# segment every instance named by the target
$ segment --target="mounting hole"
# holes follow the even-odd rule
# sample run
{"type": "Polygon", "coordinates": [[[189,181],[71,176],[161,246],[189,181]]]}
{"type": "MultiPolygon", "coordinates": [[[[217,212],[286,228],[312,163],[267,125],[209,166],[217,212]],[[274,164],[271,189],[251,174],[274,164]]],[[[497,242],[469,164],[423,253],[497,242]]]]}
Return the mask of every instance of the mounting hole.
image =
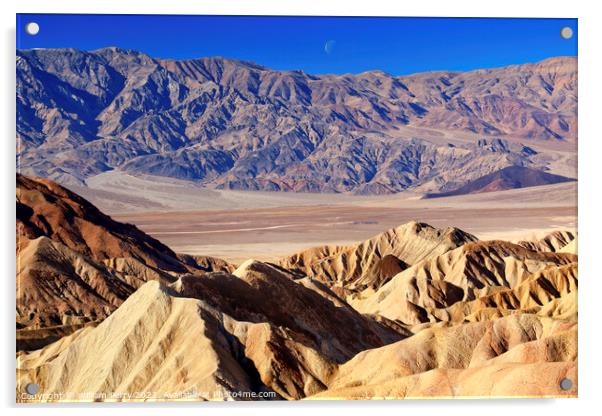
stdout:
{"type": "Polygon", "coordinates": [[[572,38],[573,36],[573,32],[572,28],[568,27],[563,27],[560,32],[560,34],[562,38],[567,40],[572,38]]]}
{"type": "Polygon", "coordinates": [[[560,388],[565,391],[568,390],[570,390],[572,388],[573,384],[572,380],[571,380],[567,378],[563,378],[560,382],[560,388]]]}
{"type": "Polygon", "coordinates": [[[39,384],[35,383],[29,383],[25,386],[25,390],[28,394],[33,395],[37,394],[40,388],[39,384]]]}
{"type": "Polygon", "coordinates": [[[26,33],[33,36],[38,34],[40,29],[40,25],[34,22],[30,22],[26,24],[25,29],[26,33]]]}

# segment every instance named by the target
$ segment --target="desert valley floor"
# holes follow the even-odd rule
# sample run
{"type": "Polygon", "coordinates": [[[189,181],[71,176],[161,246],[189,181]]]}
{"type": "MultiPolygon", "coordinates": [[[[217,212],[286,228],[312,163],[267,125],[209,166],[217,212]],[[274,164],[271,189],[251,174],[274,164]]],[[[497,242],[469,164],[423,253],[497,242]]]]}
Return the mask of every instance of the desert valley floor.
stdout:
{"type": "Polygon", "coordinates": [[[90,180],[91,188],[73,188],[119,221],[132,223],[178,252],[197,255],[210,255],[238,263],[250,258],[268,261],[311,247],[327,244],[345,245],[364,240],[384,231],[413,220],[425,222],[436,227],[454,226],[471,233],[482,239],[516,240],[533,238],[540,234],[560,229],[577,230],[577,182],[564,183],[503,191],[428,199],[422,199],[420,195],[409,193],[379,196],[360,196],[340,194],[328,194],[226,191],[196,188],[188,182],[110,173],[90,180]]]}

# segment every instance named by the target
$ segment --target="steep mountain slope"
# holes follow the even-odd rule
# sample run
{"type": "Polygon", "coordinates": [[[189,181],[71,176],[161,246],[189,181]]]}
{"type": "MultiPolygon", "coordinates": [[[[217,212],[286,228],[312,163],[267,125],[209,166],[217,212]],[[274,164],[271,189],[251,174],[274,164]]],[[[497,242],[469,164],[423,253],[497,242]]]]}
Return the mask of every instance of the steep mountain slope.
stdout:
{"type": "MultiPolygon", "coordinates": [[[[153,392],[153,397],[141,396],[130,399],[168,399],[167,394],[180,391],[186,399],[185,392],[205,391],[225,395],[237,391],[252,391],[252,380],[232,354],[229,340],[215,319],[204,319],[197,300],[173,297],[156,282],[150,282],[139,290],[109,318],[87,333],[72,337],[57,355],[45,363],[44,349],[19,360],[18,373],[18,383],[37,382],[46,393],[70,393],[72,401],[86,392],[108,395],[107,401],[111,401],[111,395],[117,393],[153,392]],[[202,354],[203,360],[194,359],[202,354]],[[40,355],[42,363],[36,362],[40,355]]],[[[117,395],[112,400],[124,400],[117,395]]],[[[212,399],[202,396],[198,399],[212,399]]]]}
{"type": "Polygon", "coordinates": [[[74,325],[105,318],[123,302],[135,289],[134,284],[129,284],[124,277],[119,278],[114,270],[92,260],[87,257],[45,237],[41,237],[32,241],[18,253],[17,270],[17,322],[19,326],[30,328],[42,328],[60,325],[74,325]]]}
{"type": "Polygon", "coordinates": [[[426,126],[444,125],[454,129],[463,128],[484,133],[501,131],[521,137],[545,137],[550,138],[575,137],[576,131],[575,116],[577,78],[575,58],[558,57],[545,60],[534,64],[514,65],[503,68],[479,70],[462,73],[439,72],[437,78],[427,73],[407,77],[408,88],[412,88],[415,83],[423,84],[431,97],[437,97],[435,93],[440,92],[439,99],[447,104],[439,107],[424,117],[420,123],[426,126]]]}
{"type": "Polygon", "coordinates": [[[110,47],[89,52],[67,49],[22,50],[17,52],[17,159],[22,173],[55,179],[60,182],[84,184],[86,178],[111,169],[191,180],[213,187],[230,189],[323,192],[390,193],[421,186],[428,192],[450,191],[472,180],[509,166],[525,166],[544,170],[556,155],[541,156],[534,150],[525,151],[523,145],[506,143],[503,150],[481,145],[476,140],[459,145],[444,141],[424,141],[419,129],[426,127],[439,136],[477,134],[489,140],[504,137],[544,143],[550,140],[573,152],[576,138],[576,58],[558,57],[537,63],[463,73],[436,72],[396,77],[376,70],[356,75],[310,75],[300,71],[275,71],[252,63],[222,58],[206,58],[179,61],[154,59],[142,53],[110,47]],[[418,133],[406,132],[405,127],[414,127],[418,133]]]}

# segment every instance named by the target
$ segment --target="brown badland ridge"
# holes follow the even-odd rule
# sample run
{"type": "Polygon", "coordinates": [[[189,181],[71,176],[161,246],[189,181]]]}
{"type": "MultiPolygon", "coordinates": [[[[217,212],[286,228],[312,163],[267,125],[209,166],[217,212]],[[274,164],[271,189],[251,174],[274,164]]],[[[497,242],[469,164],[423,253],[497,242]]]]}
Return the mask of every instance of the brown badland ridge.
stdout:
{"type": "Polygon", "coordinates": [[[206,257],[178,256],[169,248],[132,225],[114,221],[83,198],[51,181],[17,175],[16,189],[17,219],[17,305],[18,349],[28,349],[42,345],[87,323],[104,319],[141,285],[150,280],[157,280],[166,284],[178,279],[176,275],[191,271],[201,273],[220,270],[233,271],[233,266],[221,260],[206,257]]]}
{"type": "Polygon", "coordinates": [[[80,196],[49,180],[39,178],[35,179],[17,174],[17,235],[30,239],[45,236],[97,261],[101,261],[111,258],[127,257],[136,259],[146,264],[166,271],[181,272],[187,271],[174,252],[169,248],[132,225],[120,223],[102,213],[92,204],[80,196]]]}

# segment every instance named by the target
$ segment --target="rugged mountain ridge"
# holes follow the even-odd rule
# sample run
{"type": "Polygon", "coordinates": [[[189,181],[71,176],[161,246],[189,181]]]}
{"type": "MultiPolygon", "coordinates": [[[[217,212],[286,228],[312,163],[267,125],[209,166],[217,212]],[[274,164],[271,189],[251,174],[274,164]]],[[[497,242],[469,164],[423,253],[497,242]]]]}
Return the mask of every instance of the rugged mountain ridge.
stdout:
{"type": "Polygon", "coordinates": [[[576,59],[568,57],[553,58],[538,63],[466,72],[436,72],[395,77],[377,70],[356,75],[312,75],[299,71],[277,71],[252,63],[223,58],[207,58],[179,61],[155,59],[136,51],[107,48],[89,52],[70,49],[22,50],[17,52],[17,157],[21,172],[62,182],[84,184],[87,177],[116,168],[133,174],[148,174],[191,180],[213,187],[230,189],[322,192],[391,193],[418,186],[434,192],[454,190],[465,183],[509,166],[525,166],[547,170],[551,161],[534,150],[514,142],[491,146],[492,139],[506,137],[532,142],[574,143],[576,139],[576,59]],[[407,133],[405,127],[482,135],[486,144],[475,141],[460,145],[424,140],[420,133],[407,133]]]}

